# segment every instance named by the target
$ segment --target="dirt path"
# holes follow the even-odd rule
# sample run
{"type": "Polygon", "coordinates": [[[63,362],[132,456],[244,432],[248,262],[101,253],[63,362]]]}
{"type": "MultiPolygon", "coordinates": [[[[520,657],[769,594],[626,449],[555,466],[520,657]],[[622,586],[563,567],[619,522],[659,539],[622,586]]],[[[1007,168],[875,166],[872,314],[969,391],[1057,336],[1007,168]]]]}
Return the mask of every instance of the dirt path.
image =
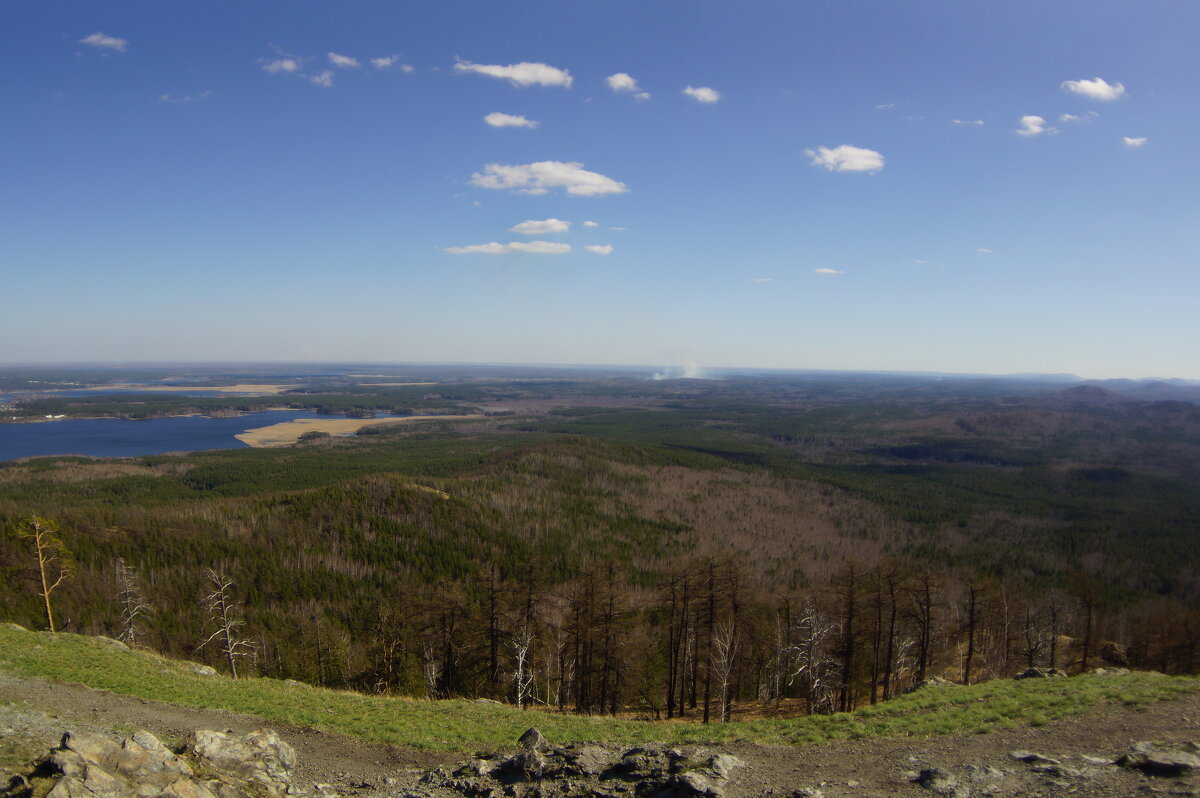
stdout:
{"type": "MultiPolygon", "coordinates": [[[[727,784],[727,798],[802,796],[804,789],[817,790],[826,798],[869,798],[888,795],[930,798],[938,794],[910,781],[921,769],[940,768],[959,778],[963,796],[1125,798],[1156,793],[1200,796],[1200,773],[1181,778],[1153,778],[1101,762],[1114,759],[1138,741],[1200,741],[1200,694],[1139,709],[1117,705],[1041,727],[980,734],[962,734],[918,740],[906,738],[841,742],[797,748],[736,744],[724,748],[747,763],[727,784]],[[1008,755],[1013,749],[1027,749],[1062,761],[1062,773],[1039,772],[1008,755]],[[983,780],[969,784],[972,771],[983,780]]],[[[78,686],[17,677],[0,671],[0,764],[3,778],[57,742],[64,730],[83,729],[121,735],[143,727],[174,745],[198,727],[247,731],[267,724],[256,717],[221,711],[191,709],[78,686]]],[[[342,796],[391,796],[414,779],[414,770],[462,760],[460,756],[390,745],[372,744],[307,728],[269,724],[294,746],[300,763],[297,781],[302,788],[327,783],[342,796]]]]}

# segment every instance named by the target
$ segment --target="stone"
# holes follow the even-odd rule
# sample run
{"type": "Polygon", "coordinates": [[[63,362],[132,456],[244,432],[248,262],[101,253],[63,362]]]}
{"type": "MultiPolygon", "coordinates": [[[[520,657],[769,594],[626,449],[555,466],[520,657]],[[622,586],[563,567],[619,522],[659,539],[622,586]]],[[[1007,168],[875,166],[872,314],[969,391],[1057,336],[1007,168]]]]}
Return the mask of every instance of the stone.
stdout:
{"type": "Polygon", "coordinates": [[[721,789],[712,783],[702,774],[696,771],[688,771],[676,776],[676,784],[681,788],[684,795],[693,795],[706,796],[710,798],[719,798],[723,793],[721,789]]]}
{"type": "Polygon", "coordinates": [[[718,777],[722,779],[728,779],[734,769],[746,767],[746,763],[738,757],[729,754],[721,753],[711,757],[708,762],[708,768],[718,777]]]}
{"type": "Polygon", "coordinates": [[[1060,760],[1042,755],[1037,753],[1024,750],[1014,750],[1009,752],[1009,756],[1014,759],[1030,764],[1039,765],[1039,764],[1054,765],[1062,764],[1060,760]]]}
{"type": "Polygon", "coordinates": [[[536,727],[531,727],[518,738],[518,744],[530,750],[534,750],[546,744],[545,739],[536,727]]]}
{"type": "Polygon", "coordinates": [[[1200,755],[1192,752],[1198,749],[1195,743],[1183,744],[1173,747],[1147,742],[1138,742],[1125,754],[1116,761],[1118,765],[1138,769],[1149,775],[1168,776],[1184,776],[1200,768],[1200,755]]]}
{"type": "Polygon", "coordinates": [[[223,732],[204,730],[194,732],[189,737],[185,747],[188,752],[205,763],[206,767],[234,782],[247,781],[255,783],[271,797],[286,794],[290,789],[292,772],[296,765],[295,750],[272,730],[259,729],[243,735],[237,735],[231,731],[223,732]]]}
{"type": "Polygon", "coordinates": [[[201,676],[210,677],[215,677],[219,676],[219,672],[209,666],[194,662],[184,660],[183,664],[190,673],[201,676]]]}
{"type": "Polygon", "coordinates": [[[929,768],[921,771],[915,781],[919,785],[944,798],[965,798],[969,795],[969,791],[959,785],[958,780],[949,772],[939,768],[929,768]]]}

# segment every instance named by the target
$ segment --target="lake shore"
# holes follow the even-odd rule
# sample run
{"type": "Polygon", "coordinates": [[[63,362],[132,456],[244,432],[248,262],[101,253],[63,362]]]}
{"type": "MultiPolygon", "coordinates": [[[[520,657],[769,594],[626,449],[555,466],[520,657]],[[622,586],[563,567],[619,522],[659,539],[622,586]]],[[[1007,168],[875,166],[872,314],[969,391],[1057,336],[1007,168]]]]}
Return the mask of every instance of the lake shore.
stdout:
{"type": "Polygon", "coordinates": [[[314,431],[327,433],[331,435],[352,435],[365,427],[387,424],[409,424],[419,422],[440,421],[477,420],[487,417],[479,414],[471,415],[433,415],[364,419],[335,418],[299,419],[248,430],[235,436],[238,440],[254,448],[269,448],[289,446],[295,444],[303,434],[314,431]]]}

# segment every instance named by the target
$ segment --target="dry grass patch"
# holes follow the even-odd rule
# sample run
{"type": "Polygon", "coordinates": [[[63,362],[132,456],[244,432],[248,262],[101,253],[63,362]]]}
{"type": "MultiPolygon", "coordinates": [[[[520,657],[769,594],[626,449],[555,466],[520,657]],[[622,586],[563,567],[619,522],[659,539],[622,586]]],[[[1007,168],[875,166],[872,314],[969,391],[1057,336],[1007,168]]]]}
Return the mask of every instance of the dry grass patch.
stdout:
{"type": "Polygon", "coordinates": [[[298,419],[273,425],[248,430],[234,437],[252,447],[259,448],[281,447],[295,444],[306,432],[323,432],[332,435],[351,435],[368,426],[406,424],[427,421],[443,421],[476,420],[485,417],[481,415],[428,415],[397,418],[356,419],[340,418],[298,419]]]}

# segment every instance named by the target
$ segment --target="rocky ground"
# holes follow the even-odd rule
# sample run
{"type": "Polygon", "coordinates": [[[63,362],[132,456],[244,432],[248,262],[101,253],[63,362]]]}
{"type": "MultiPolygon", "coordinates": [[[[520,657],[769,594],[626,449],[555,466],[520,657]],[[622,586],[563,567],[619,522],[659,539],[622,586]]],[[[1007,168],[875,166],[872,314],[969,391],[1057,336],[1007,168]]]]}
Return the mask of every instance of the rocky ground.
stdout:
{"type": "Polygon", "coordinates": [[[481,759],[387,745],[376,745],[304,728],[275,727],[279,740],[295,753],[294,764],[269,737],[243,735],[264,725],[256,718],[219,711],[196,710],[68,685],[19,678],[0,672],[0,783],[30,772],[29,763],[60,745],[65,731],[73,734],[55,756],[78,774],[94,770],[113,775],[114,781],[71,782],[50,798],[90,798],[122,795],[119,785],[142,777],[124,771],[149,757],[154,778],[140,787],[143,798],[163,794],[186,798],[231,797],[238,793],[262,795],[268,779],[245,775],[243,785],[226,776],[216,742],[224,740],[251,759],[266,749],[274,752],[265,765],[279,791],[318,797],[335,795],[345,798],[454,798],[458,796],[529,798],[586,795],[639,798],[650,796],[871,798],[881,796],[972,798],[979,796],[1087,796],[1119,798],[1147,795],[1200,796],[1200,695],[1138,709],[1116,706],[1042,727],[932,738],[850,741],[798,748],[737,744],[720,747],[613,746],[600,743],[559,746],[535,739],[481,759]],[[185,761],[205,778],[185,776],[172,759],[155,759],[155,738],[178,750],[188,745],[185,761]],[[198,729],[231,730],[237,734],[216,737],[191,734],[198,729]],[[293,769],[286,781],[278,779],[279,761],[293,769]]]}

